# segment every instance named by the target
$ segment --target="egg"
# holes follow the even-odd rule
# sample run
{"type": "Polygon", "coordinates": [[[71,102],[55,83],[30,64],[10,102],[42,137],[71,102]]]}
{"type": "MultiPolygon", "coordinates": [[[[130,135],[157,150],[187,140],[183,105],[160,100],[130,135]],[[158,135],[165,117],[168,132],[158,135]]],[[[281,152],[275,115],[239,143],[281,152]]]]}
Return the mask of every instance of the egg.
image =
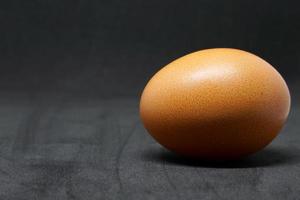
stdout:
{"type": "Polygon", "coordinates": [[[198,51],[182,57],[165,66],[153,76],[144,89],[140,101],[140,116],[146,129],[156,141],[169,150],[183,156],[202,159],[217,160],[238,159],[261,150],[275,138],[282,128],[288,116],[290,105],[290,96],[288,88],[283,78],[271,65],[261,58],[251,53],[242,50],[226,48],[216,48],[198,51]]]}

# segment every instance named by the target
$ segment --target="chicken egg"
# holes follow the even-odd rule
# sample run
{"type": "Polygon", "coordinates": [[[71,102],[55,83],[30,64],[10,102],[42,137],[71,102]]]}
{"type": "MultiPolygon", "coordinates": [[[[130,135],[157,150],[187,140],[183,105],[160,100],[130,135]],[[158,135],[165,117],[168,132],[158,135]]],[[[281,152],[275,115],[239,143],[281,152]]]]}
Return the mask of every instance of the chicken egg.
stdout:
{"type": "Polygon", "coordinates": [[[243,157],[261,150],[275,138],[285,123],[290,109],[290,96],[288,88],[283,78],[271,65],[261,58],[251,53],[237,49],[221,48],[214,48],[195,52],[182,57],[170,63],[155,74],[147,84],[142,94],[140,102],[140,116],[145,127],[153,138],[164,147],[178,154],[189,157],[213,160],[225,159],[235,159],[243,157]]]}

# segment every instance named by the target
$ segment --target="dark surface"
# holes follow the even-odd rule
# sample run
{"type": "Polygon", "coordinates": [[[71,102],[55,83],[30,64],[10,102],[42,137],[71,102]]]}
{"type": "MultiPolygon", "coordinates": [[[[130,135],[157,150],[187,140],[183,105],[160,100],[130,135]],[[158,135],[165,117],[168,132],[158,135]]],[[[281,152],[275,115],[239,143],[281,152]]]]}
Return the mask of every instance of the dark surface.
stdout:
{"type": "Polygon", "coordinates": [[[138,100],[126,98],[112,99],[82,99],[69,95],[40,95],[30,96],[18,94],[2,94],[0,100],[0,149],[1,153],[0,162],[0,199],[26,200],[31,199],[130,199],[241,199],[299,199],[300,189],[299,107],[294,105],[287,125],[273,143],[264,150],[257,154],[241,161],[214,163],[193,161],[180,158],[163,149],[147,134],[138,117],[138,100]]]}

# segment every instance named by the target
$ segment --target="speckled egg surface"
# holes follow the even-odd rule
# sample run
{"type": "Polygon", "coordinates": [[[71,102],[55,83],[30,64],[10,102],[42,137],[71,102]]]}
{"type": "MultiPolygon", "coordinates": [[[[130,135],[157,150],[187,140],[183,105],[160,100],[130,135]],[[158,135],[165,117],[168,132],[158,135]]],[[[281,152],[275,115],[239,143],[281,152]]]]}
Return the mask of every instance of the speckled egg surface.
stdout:
{"type": "Polygon", "coordinates": [[[273,140],[282,128],[288,115],[290,106],[290,96],[288,88],[283,78],[270,64],[257,56],[241,50],[221,48],[203,50],[189,54],[174,61],[163,68],[153,76],[144,89],[140,102],[140,114],[145,127],[155,140],[168,149],[181,155],[206,159],[236,159],[253,153],[263,148],[273,140]]]}

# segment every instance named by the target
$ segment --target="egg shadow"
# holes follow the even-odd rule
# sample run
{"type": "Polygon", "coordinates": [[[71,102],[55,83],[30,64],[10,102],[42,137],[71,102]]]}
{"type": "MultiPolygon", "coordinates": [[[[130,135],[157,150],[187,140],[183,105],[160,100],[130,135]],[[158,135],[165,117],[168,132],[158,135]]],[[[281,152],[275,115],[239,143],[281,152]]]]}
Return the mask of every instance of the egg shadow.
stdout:
{"type": "Polygon", "coordinates": [[[183,157],[175,154],[162,148],[158,148],[146,149],[142,154],[142,160],[146,161],[167,164],[167,165],[188,166],[195,167],[218,168],[246,168],[265,167],[269,167],[273,166],[294,164],[299,162],[299,150],[290,148],[275,147],[271,146],[257,153],[247,157],[238,160],[222,161],[216,161],[200,160],[183,157]]]}

